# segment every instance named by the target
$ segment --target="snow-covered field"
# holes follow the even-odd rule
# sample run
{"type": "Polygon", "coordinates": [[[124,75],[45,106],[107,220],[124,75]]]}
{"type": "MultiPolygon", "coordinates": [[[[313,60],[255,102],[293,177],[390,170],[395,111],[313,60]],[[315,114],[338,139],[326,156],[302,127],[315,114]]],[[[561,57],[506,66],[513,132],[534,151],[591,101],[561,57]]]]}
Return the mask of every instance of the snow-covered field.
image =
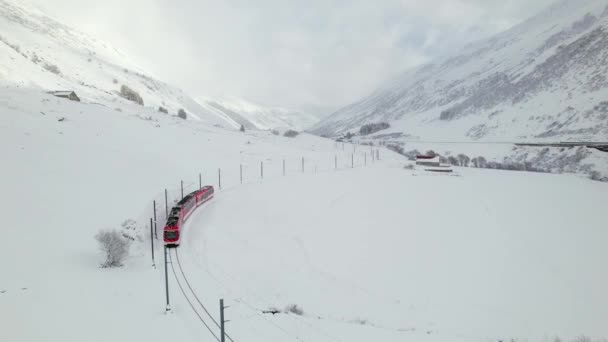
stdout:
{"type": "Polygon", "coordinates": [[[608,284],[605,207],[608,200],[608,185],[576,176],[461,169],[453,176],[438,176],[403,169],[404,158],[382,149],[380,162],[371,163],[368,147],[356,147],[354,169],[350,168],[352,145],[343,149],[331,141],[304,134],[292,139],[261,131],[235,132],[199,122],[186,121],[139,106],[121,105],[121,112],[99,105],[69,102],[34,90],[0,89],[0,127],[2,164],[0,181],[4,244],[0,252],[0,341],[129,341],[140,340],[213,341],[213,337],[199,323],[170,276],[172,314],[164,314],[164,284],[161,247],[157,242],[157,269],[151,267],[147,226],[154,198],[161,201],[165,187],[175,196],[183,179],[189,191],[198,186],[198,172],[202,172],[204,184],[217,185],[217,169],[222,168],[222,188],[214,200],[196,211],[187,225],[179,257],[198,298],[218,317],[218,299],[223,297],[227,305],[228,332],[235,341],[498,341],[551,341],[557,336],[568,342],[583,334],[598,339],[608,337],[608,284]],[[141,240],[134,243],[125,266],[119,269],[99,269],[102,259],[93,236],[101,228],[118,228],[127,219],[137,220],[141,240]],[[293,303],[303,308],[303,316],[288,314],[267,315],[260,312],[273,307],[281,309],[293,303]],[[239,184],[239,164],[244,166],[244,185],[239,184]],[[338,155],[339,171],[334,171],[334,156],[338,155]],[[282,176],[282,161],[286,160],[287,176],[282,176]],[[260,162],[264,162],[264,179],[260,180],[260,162]],[[301,173],[301,158],[305,158],[305,172],[301,173]]]}

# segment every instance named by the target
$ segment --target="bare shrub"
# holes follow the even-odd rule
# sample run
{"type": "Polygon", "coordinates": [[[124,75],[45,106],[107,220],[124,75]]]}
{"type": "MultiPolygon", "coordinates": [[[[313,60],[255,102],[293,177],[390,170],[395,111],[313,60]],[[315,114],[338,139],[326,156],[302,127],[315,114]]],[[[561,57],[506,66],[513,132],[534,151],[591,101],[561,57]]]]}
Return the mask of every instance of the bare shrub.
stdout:
{"type": "Polygon", "coordinates": [[[457,166],[459,166],[459,162],[457,158],[453,156],[448,156],[447,158],[447,162],[452,165],[457,166]]]}
{"type": "Polygon", "coordinates": [[[31,57],[31,60],[32,62],[37,64],[41,62],[40,58],[39,58],[35,52],[34,52],[31,57]]]}
{"type": "Polygon", "coordinates": [[[300,133],[294,130],[287,130],[283,135],[283,136],[292,138],[298,136],[299,134],[300,133]]]}
{"type": "Polygon", "coordinates": [[[158,111],[165,114],[168,114],[168,110],[165,107],[159,106],[158,111]]]}
{"type": "Polygon", "coordinates": [[[178,112],[178,117],[185,120],[187,119],[187,114],[184,109],[179,109],[178,112]]]}
{"type": "Polygon", "coordinates": [[[129,252],[130,243],[118,230],[101,230],[95,235],[95,239],[100,243],[100,248],[104,254],[106,259],[104,263],[100,266],[103,268],[119,267],[123,265],[123,261],[127,256],[129,252]]]}
{"type": "Polygon", "coordinates": [[[142,98],[138,93],[127,86],[126,85],[122,85],[121,87],[120,94],[122,97],[130,101],[132,101],[141,105],[145,104],[144,103],[142,98]]]}
{"type": "Polygon", "coordinates": [[[396,153],[404,155],[404,150],[402,146],[395,144],[390,144],[386,146],[389,150],[396,152],[396,153]]]}
{"type": "Polygon", "coordinates": [[[241,124],[240,129],[239,128],[240,132],[245,132],[245,128],[244,125],[241,124]]]}
{"type": "Polygon", "coordinates": [[[284,312],[288,313],[292,313],[301,316],[305,313],[304,312],[302,308],[296,304],[290,304],[288,305],[287,305],[284,311],[284,312]]]}
{"type": "Polygon", "coordinates": [[[460,165],[460,166],[467,167],[469,166],[470,159],[467,155],[463,154],[458,154],[457,159],[458,157],[458,161],[460,165]]]}
{"type": "Polygon", "coordinates": [[[60,74],[60,70],[59,69],[56,65],[45,63],[43,67],[44,67],[44,69],[55,74],[60,74]]]}
{"type": "Polygon", "coordinates": [[[597,181],[608,182],[608,177],[603,177],[601,173],[595,170],[594,170],[590,172],[589,177],[592,180],[597,181]]]}
{"type": "Polygon", "coordinates": [[[415,168],[414,164],[406,164],[404,167],[404,169],[409,170],[414,170],[415,168]]]}
{"type": "Polygon", "coordinates": [[[375,133],[381,130],[382,130],[386,129],[390,127],[390,124],[386,122],[381,122],[377,123],[372,123],[361,126],[360,131],[359,130],[360,135],[367,135],[375,133]]]}
{"type": "Polygon", "coordinates": [[[420,152],[418,150],[414,149],[415,150],[412,150],[405,152],[402,153],[404,156],[408,158],[408,160],[414,161],[419,154],[420,156],[420,152]]]}

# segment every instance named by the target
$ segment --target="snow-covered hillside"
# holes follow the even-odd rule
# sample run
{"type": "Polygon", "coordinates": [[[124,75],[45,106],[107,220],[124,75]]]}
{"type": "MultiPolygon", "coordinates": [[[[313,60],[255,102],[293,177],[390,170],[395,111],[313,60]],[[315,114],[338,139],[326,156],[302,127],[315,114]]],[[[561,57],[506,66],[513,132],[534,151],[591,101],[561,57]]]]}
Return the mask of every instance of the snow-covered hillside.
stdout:
{"type": "Polygon", "coordinates": [[[105,43],[77,31],[58,22],[36,9],[15,0],[0,0],[0,84],[29,88],[36,88],[48,91],[55,90],[74,90],[83,101],[90,103],[98,103],[111,107],[119,107],[129,101],[120,96],[121,86],[126,86],[140,95],[144,106],[156,109],[163,107],[171,115],[177,115],[179,109],[184,109],[191,119],[224,126],[238,128],[238,124],[224,113],[200,104],[181,90],[150,77],[142,71],[123,54],[105,43]]]}
{"type": "Polygon", "coordinates": [[[288,129],[294,129],[300,131],[309,128],[320,120],[320,117],[307,113],[281,108],[266,107],[241,99],[232,98],[223,100],[201,100],[201,102],[224,113],[246,128],[253,128],[265,130],[272,129],[277,129],[281,130],[288,129]]]}
{"type": "Polygon", "coordinates": [[[608,71],[608,5],[605,1],[591,0],[561,0],[545,11],[503,33],[486,40],[469,45],[456,54],[404,73],[368,97],[340,110],[314,126],[313,131],[319,134],[334,135],[358,131],[363,124],[388,121],[392,127],[381,134],[390,134],[391,139],[409,140],[458,141],[476,140],[480,141],[567,140],[608,141],[608,82],[606,78],[608,71]]]}
{"type": "Polygon", "coordinates": [[[607,336],[608,276],[604,263],[608,256],[604,243],[608,238],[602,214],[608,196],[608,185],[576,176],[460,169],[457,176],[437,176],[403,169],[403,157],[382,149],[380,162],[371,162],[369,146],[350,146],[306,134],[291,139],[260,131],[235,132],[201,122],[190,122],[133,104],[125,104],[120,112],[105,106],[58,99],[38,90],[0,88],[0,125],[2,168],[0,205],[5,213],[1,230],[5,242],[0,250],[0,341],[214,341],[191,310],[170,272],[171,314],[165,315],[162,249],[156,240],[156,269],[151,267],[148,224],[154,198],[163,213],[163,189],[168,188],[172,199],[179,195],[180,179],[188,192],[197,187],[199,171],[205,184],[218,185],[217,170],[222,169],[222,187],[213,201],[197,210],[185,227],[179,257],[192,287],[217,320],[218,299],[223,297],[227,305],[228,332],[235,341],[431,341],[555,341],[590,341],[576,337],[583,333],[597,341],[607,336]],[[124,268],[99,269],[102,259],[93,236],[100,228],[120,228],[127,220],[135,220],[135,240],[124,268]],[[263,314],[274,307],[281,310],[292,303],[303,309],[302,316],[293,313],[263,314]],[[240,186],[239,165],[243,165],[244,184],[240,186]],[[282,160],[286,160],[286,176],[282,176],[282,160]],[[260,162],[264,163],[264,180],[260,174],[260,162]]]}

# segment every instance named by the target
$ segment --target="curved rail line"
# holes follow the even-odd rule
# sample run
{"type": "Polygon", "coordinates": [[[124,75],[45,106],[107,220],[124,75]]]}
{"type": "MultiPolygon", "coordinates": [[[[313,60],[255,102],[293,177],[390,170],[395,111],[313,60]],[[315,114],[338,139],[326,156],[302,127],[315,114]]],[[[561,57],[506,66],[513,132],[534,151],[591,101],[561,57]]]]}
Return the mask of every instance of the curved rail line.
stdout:
{"type": "MultiPolygon", "coordinates": [[[[178,249],[176,247],[175,252],[175,254],[178,267],[187,286],[195,299],[205,312],[209,318],[210,318],[217,327],[220,328],[220,324],[217,321],[210,313],[203,303],[200,300],[191,286],[185,273],[180,262],[178,249]]],[[[235,342],[234,341],[229,335],[225,333],[225,337],[229,339],[231,342],[235,342]]]]}
{"type": "MultiPolygon", "coordinates": [[[[168,254],[169,256],[169,260],[171,267],[173,273],[176,281],[184,297],[194,312],[201,322],[213,336],[216,340],[216,341],[220,342],[219,338],[201,316],[193,304],[188,297],[178,277],[174,267],[173,264],[173,260],[170,252],[168,254]]],[[[178,259],[177,255],[177,251],[176,254],[176,258],[178,259]]],[[[179,262],[178,260],[178,264],[179,266],[179,262]]]]}

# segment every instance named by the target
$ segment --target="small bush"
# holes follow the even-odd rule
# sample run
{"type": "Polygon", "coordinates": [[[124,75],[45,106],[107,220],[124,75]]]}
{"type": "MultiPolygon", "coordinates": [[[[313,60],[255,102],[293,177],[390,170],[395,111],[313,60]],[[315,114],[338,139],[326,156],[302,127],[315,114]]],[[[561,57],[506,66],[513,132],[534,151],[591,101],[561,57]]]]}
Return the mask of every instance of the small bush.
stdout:
{"type": "Polygon", "coordinates": [[[142,98],[138,93],[127,86],[126,85],[122,85],[121,87],[120,94],[122,97],[128,100],[140,104],[138,105],[143,105],[144,103],[142,98]]]}
{"type": "Polygon", "coordinates": [[[185,120],[187,119],[187,114],[184,109],[179,109],[178,113],[178,117],[185,120]]]}
{"type": "Polygon", "coordinates": [[[283,135],[284,137],[288,137],[292,138],[298,136],[299,134],[300,133],[294,130],[287,130],[283,135]]]}
{"type": "Polygon", "coordinates": [[[420,153],[418,150],[414,149],[403,153],[401,153],[409,159],[407,160],[415,161],[417,156],[421,154],[420,153]]]}
{"type": "Polygon", "coordinates": [[[359,130],[360,135],[367,135],[375,133],[381,130],[388,129],[390,126],[390,124],[386,122],[380,122],[378,123],[372,123],[361,126],[360,131],[359,130]]]}
{"type": "Polygon", "coordinates": [[[277,136],[281,133],[277,130],[273,130],[275,129],[271,130],[271,132],[273,135],[277,135],[277,136]]]}
{"type": "Polygon", "coordinates": [[[450,120],[454,118],[455,116],[455,112],[447,110],[440,112],[440,120],[450,120]]]}
{"type": "Polygon", "coordinates": [[[60,74],[60,70],[59,69],[56,65],[45,63],[44,65],[44,69],[55,74],[60,74]]]}
{"type": "Polygon", "coordinates": [[[36,53],[33,53],[31,57],[31,60],[32,62],[37,64],[41,62],[40,58],[38,57],[36,53]]]}
{"type": "Polygon", "coordinates": [[[161,106],[159,106],[158,111],[165,114],[168,114],[168,110],[165,108],[161,106]]]}
{"type": "Polygon", "coordinates": [[[106,259],[104,263],[100,266],[103,268],[119,267],[123,265],[124,259],[128,256],[130,244],[127,239],[123,237],[121,233],[115,230],[100,230],[94,238],[100,243],[100,248],[104,254],[106,259]]]}
{"type": "Polygon", "coordinates": [[[303,309],[296,304],[289,304],[285,309],[284,311],[287,313],[292,313],[297,315],[302,316],[304,313],[303,309]]]}
{"type": "Polygon", "coordinates": [[[402,146],[394,144],[390,144],[386,146],[388,149],[393,151],[399,154],[404,155],[404,150],[402,146]]]}
{"type": "Polygon", "coordinates": [[[240,132],[245,132],[245,128],[244,125],[241,124],[240,129],[239,128],[240,132]]]}

